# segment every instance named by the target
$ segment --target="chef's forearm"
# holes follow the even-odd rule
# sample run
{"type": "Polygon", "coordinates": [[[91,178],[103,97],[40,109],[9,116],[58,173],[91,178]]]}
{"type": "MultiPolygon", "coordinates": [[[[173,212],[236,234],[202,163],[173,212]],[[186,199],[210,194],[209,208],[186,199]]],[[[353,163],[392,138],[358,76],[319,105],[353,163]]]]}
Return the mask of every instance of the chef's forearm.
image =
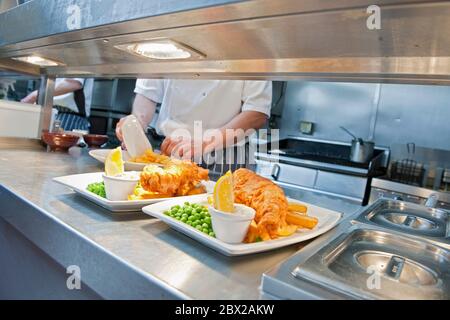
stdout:
{"type": "Polygon", "coordinates": [[[156,108],[156,103],[140,94],[137,94],[134,101],[132,110],[132,114],[140,121],[141,125],[145,128],[149,125],[153,118],[156,108]]]}
{"type": "Polygon", "coordinates": [[[83,88],[83,85],[78,81],[77,80],[65,79],[66,80],[62,81],[55,86],[54,95],[54,96],[58,96],[73,92],[74,92],[83,88]]]}
{"type": "MultiPolygon", "coordinates": [[[[55,97],[58,96],[77,91],[83,87],[81,83],[80,82],[76,80],[67,79],[55,85],[55,89],[53,94],[55,97]]],[[[32,92],[29,95],[20,101],[24,102],[29,103],[34,103],[37,101],[38,95],[38,91],[36,90],[32,92]]]]}
{"type": "Polygon", "coordinates": [[[268,119],[267,115],[263,113],[255,111],[243,111],[235,117],[233,119],[220,129],[222,136],[223,141],[225,146],[230,146],[241,140],[250,134],[252,130],[257,130],[263,127],[266,123],[268,119]]]}

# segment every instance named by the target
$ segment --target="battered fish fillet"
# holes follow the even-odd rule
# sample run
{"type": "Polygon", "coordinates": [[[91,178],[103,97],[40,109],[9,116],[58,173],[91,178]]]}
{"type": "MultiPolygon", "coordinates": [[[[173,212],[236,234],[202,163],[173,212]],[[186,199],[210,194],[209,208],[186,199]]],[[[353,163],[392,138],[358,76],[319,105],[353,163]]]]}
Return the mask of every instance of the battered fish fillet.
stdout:
{"type": "Polygon", "coordinates": [[[286,215],[288,212],[288,202],[282,189],[270,180],[262,177],[247,169],[239,169],[233,173],[235,202],[248,206],[256,210],[256,214],[255,219],[259,234],[263,240],[268,240],[278,238],[278,229],[286,225],[286,215]]]}
{"type": "Polygon", "coordinates": [[[161,167],[154,165],[147,165],[144,169],[140,176],[140,182],[142,187],[149,192],[156,192],[172,196],[184,196],[198,193],[204,190],[199,186],[202,180],[209,180],[208,175],[208,170],[202,168],[190,161],[173,160],[163,167],[161,167]]]}

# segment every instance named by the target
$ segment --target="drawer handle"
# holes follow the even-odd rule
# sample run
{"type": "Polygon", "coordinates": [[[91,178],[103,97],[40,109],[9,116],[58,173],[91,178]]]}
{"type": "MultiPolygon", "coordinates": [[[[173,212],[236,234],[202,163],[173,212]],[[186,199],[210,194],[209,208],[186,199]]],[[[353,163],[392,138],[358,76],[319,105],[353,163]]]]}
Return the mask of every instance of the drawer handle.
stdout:
{"type": "Polygon", "coordinates": [[[271,175],[272,177],[275,181],[278,180],[280,172],[280,168],[281,169],[279,165],[277,164],[276,164],[272,167],[272,171],[271,175]]]}

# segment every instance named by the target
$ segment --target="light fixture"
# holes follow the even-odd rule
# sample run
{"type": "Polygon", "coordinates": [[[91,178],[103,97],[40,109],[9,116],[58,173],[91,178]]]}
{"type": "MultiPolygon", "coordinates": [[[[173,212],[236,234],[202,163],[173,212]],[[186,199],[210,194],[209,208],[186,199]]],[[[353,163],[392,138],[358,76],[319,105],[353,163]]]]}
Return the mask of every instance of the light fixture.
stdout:
{"type": "Polygon", "coordinates": [[[205,57],[205,55],[188,46],[172,40],[168,39],[163,39],[159,38],[145,41],[137,43],[125,44],[115,46],[116,48],[141,56],[151,59],[162,60],[189,59],[200,59],[205,57]]]}
{"type": "Polygon", "coordinates": [[[14,57],[11,59],[15,60],[32,64],[37,65],[41,67],[49,67],[63,65],[63,64],[54,60],[34,55],[30,55],[26,56],[14,57]]]}

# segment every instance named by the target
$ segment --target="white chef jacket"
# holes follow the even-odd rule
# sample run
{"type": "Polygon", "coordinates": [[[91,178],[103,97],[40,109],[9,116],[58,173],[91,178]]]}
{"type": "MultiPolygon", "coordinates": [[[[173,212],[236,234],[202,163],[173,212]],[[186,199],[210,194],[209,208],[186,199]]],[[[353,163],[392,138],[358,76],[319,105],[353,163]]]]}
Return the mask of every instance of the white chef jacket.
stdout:
{"type": "Polygon", "coordinates": [[[138,79],[136,85],[135,92],[157,103],[161,103],[161,109],[155,127],[158,134],[168,136],[178,129],[186,129],[193,135],[194,121],[202,121],[202,130],[220,128],[230,121],[242,111],[257,111],[270,116],[272,96],[272,83],[268,81],[217,80],[164,80],[138,79]]]}
{"type": "MultiPolygon", "coordinates": [[[[94,83],[94,79],[73,78],[69,80],[75,80],[79,82],[83,87],[84,94],[85,98],[85,105],[86,117],[89,117],[90,113],[92,98],[93,87],[94,83]]],[[[57,105],[68,108],[75,112],[79,112],[78,108],[74,99],[74,92],[69,93],[54,97],[54,105],[57,105]]],[[[55,82],[55,87],[60,83],[66,79],[64,78],[58,78],[55,82]]]]}

